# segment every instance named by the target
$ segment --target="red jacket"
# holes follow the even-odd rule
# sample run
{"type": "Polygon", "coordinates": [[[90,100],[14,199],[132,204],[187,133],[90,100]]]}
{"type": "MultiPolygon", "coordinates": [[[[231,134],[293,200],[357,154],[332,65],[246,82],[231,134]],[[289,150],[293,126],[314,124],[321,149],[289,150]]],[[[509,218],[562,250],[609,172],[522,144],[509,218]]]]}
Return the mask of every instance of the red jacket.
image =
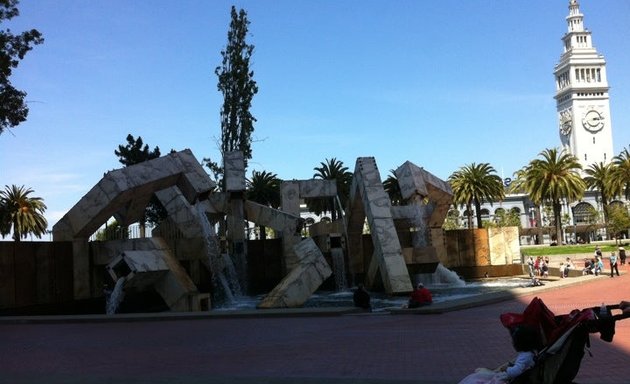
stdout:
{"type": "Polygon", "coordinates": [[[432,303],[432,296],[430,292],[427,288],[423,287],[422,288],[416,289],[412,292],[411,296],[411,300],[413,301],[421,304],[426,303],[432,303]]]}

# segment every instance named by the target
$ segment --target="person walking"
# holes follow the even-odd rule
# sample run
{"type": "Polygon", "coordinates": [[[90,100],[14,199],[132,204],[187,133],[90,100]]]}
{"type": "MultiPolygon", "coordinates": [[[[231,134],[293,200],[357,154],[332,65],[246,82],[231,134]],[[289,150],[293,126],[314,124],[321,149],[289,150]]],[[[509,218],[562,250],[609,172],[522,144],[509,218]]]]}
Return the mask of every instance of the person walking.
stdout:
{"type": "Polygon", "coordinates": [[[618,276],[620,276],[618,268],[617,257],[615,253],[616,252],[612,252],[609,259],[610,263],[611,278],[614,277],[613,271],[617,273],[615,274],[618,276]]]}
{"type": "Polygon", "coordinates": [[[626,252],[623,246],[620,246],[619,249],[619,256],[621,266],[626,264],[626,252]]]}
{"type": "Polygon", "coordinates": [[[529,273],[530,278],[533,278],[534,276],[534,261],[532,256],[531,255],[527,261],[527,262],[529,273]]]}

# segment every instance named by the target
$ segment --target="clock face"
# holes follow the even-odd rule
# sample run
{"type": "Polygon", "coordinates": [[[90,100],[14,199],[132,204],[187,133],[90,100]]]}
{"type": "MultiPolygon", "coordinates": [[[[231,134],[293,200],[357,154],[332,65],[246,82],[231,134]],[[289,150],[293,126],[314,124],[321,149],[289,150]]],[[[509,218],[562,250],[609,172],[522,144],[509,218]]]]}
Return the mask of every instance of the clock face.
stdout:
{"type": "Polygon", "coordinates": [[[604,118],[602,114],[595,109],[591,109],[586,112],[582,120],[582,123],[585,129],[594,133],[600,131],[604,126],[604,118]]]}
{"type": "Polygon", "coordinates": [[[571,111],[572,110],[568,109],[561,112],[560,113],[560,133],[563,135],[567,136],[571,133],[572,127],[572,120],[571,111]]]}

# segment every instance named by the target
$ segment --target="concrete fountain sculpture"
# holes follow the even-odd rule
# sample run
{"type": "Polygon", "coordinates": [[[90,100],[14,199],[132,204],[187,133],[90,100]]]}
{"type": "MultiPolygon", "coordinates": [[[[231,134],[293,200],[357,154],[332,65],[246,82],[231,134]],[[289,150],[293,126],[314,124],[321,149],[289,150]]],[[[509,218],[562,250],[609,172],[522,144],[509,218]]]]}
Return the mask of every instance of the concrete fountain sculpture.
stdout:
{"type": "MultiPolygon", "coordinates": [[[[283,182],[281,186],[282,208],[278,210],[249,201],[245,197],[245,172],[243,156],[239,151],[225,154],[225,191],[220,193],[189,149],[108,173],[53,227],[53,240],[73,241],[74,296],[76,300],[102,295],[101,287],[108,276],[114,282],[124,278],[124,289],[155,289],[172,311],[196,311],[211,307],[208,293],[197,288],[204,276],[211,275],[215,285],[231,292],[247,292],[247,274],[248,242],[244,226],[246,220],[272,228],[282,237],[284,277],[260,303],[259,308],[299,307],[334,273],[316,241],[301,236],[300,200],[304,198],[337,196],[336,182],[327,180],[295,180],[283,182]],[[151,238],[93,242],[88,241],[89,237],[113,216],[123,226],[137,221],[153,195],[157,196],[167,213],[165,222],[154,230],[151,238]],[[215,224],[223,218],[227,219],[225,241],[214,232],[215,224]],[[168,236],[166,227],[176,231],[177,236],[168,236]],[[238,275],[236,283],[227,275],[238,275]]],[[[339,231],[318,234],[328,238],[328,253],[347,258],[349,274],[365,276],[368,287],[382,286],[388,294],[403,294],[412,290],[409,267],[434,270],[438,262],[430,231],[441,226],[451,201],[451,192],[448,184],[408,161],[396,171],[404,198],[411,203],[406,206],[392,206],[383,186],[374,157],[358,158],[355,168],[349,204],[339,231]],[[365,220],[370,228],[373,250],[364,250],[362,240],[365,220]]]]}

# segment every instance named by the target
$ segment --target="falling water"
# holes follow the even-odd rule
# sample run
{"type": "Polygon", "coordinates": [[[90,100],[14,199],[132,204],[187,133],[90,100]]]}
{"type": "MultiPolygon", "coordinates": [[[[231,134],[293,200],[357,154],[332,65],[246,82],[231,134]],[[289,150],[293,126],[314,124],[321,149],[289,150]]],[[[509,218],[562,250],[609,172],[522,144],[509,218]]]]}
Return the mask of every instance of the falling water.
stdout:
{"type": "Polygon", "coordinates": [[[241,296],[240,285],[233,265],[228,255],[220,256],[220,247],[218,239],[211,224],[210,223],[201,205],[198,205],[198,212],[204,237],[206,243],[208,263],[212,276],[212,282],[214,289],[213,302],[230,303],[234,301],[235,295],[241,296]],[[229,277],[226,277],[225,272],[227,272],[229,277]]]}
{"type": "Polygon", "coordinates": [[[434,273],[421,273],[415,275],[415,283],[422,283],[427,286],[445,286],[462,287],[466,285],[465,281],[460,278],[455,272],[450,270],[439,263],[434,273]]]}
{"type": "Polygon", "coordinates": [[[242,290],[240,285],[237,271],[235,266],[232,260],[228,254],[223,254],[224,271],[227,273],[227,280],[230,287],[234,295],[238,296],[242,296],[242,290]]]}
{"type": "Polygon", "coordinates": [[[120,277],[116,282],[113,290],[106,297],[106,314],[111,315],[115,314],[120,304],[123,300],[125,295],[123,288],[126,278],[127,277],[120,277]]]}
{"type": "Polygon", "coordinates": [[[345,265],[343,249],[339,248],[331,248],[331,255],[333,266],[333,270],[335,281],[335,287],[337,292],[345,291],[347,287],[346,277],[345,270],[345,265]]]}
{"type": "MultiPolygon", "coordinates": [[[[335,201],[338,206],[343,226],[343,238],[348,239],[348,226],[345,213],[338,194],[335,197],[335,201]]],[[[347,284],[345,266],[345,262],[342,256],[343,267],[344,265],[343,274],[343,290],[348,286],[347,284]]],[[[349,241],[345,241],[345,249],[349,256],[350,254],[349,241]]],[[[351,279],[351,283],[354,287],[355,283],[355,275],[352,271],[350,275],[351,279]]]]}

